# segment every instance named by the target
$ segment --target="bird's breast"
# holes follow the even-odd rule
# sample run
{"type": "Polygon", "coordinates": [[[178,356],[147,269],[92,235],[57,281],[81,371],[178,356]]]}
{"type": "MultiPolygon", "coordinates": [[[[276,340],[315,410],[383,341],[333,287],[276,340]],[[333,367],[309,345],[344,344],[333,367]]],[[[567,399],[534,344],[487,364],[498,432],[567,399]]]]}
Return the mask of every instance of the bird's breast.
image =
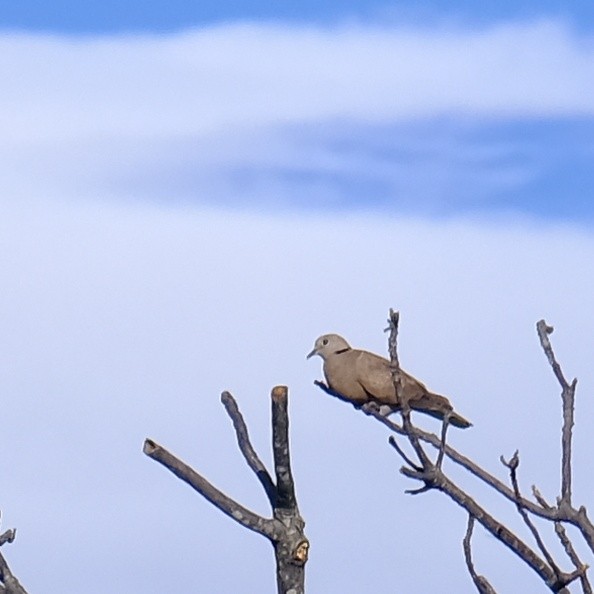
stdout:
{"type": "Polygon", "coordinates": [[[356,369],[353,361],[349,361],[347,357],[338,355],[325,360],[323,369],[326,380],[330,388],[339,393],[347,399],[359,404],[363,404],[369,400],[368,396],[358,380],[356,369]]]}

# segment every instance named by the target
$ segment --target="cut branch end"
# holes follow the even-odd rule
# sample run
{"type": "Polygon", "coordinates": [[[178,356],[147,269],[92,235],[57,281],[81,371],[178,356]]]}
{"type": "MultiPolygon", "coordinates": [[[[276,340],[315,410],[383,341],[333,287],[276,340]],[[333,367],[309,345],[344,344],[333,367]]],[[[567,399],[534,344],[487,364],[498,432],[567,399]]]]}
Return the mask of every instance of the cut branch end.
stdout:
{"type": "Polygon", "coordinates": [[[152,440],[147,438],[144,442],[143,449],[143,453],[149,456],[150,456],[156,451],[159,446],[152,440]]]}
{"type": "Polygon", "coordinates": [[[283,385],[278,385],[280,386],[275,386],[272,390],[272,399],[278,402],[286,401],[288,396],[288,387],[283,385]]]}

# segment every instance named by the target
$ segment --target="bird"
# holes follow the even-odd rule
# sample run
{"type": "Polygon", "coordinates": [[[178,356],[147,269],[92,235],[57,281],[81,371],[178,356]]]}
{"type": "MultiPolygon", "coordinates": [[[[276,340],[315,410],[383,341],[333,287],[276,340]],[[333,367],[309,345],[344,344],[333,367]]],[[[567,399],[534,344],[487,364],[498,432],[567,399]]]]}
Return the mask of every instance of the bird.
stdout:
{"type": "MultiPolygon", "coordinates": [[[[402,403],[397,396],[394,384],[390,361],[376,354],[363,350],[353,349],[343,337],[337,334],[325,334],[316,339],[313,350],[306,356],[307,360],[316,355],[323,359],[323,370],[328,386],[356,406],[360,407],[370,402],[389,407],[389,414],[401,409],[402,403]]],[[[469,421],[454,411],[450,401],[444,396],[429,391],[423,383],[401,369],[400,374],[401,394],[405,396],[411,409],[421,412],[442,420],[447,415],[450,424],[460,428],[466,428],[472,426],[469,421]]]]}

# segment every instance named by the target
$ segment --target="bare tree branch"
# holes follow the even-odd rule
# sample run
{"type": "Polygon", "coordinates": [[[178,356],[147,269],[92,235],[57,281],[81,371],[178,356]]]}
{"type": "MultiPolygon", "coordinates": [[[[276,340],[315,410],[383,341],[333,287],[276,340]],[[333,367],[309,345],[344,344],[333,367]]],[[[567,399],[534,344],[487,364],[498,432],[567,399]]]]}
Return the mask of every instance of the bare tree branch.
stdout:
{"type": "Polygon", "coordinates": [[[537,324],[537,331],[541,345],[557,379],[562,389],[563,420],[562,437],[562,466],[561,489],[561,497],[560,506],[571,506],[572,500],[571,480],[572,480],[571,460],[572,440],[572,432],[574,423],[575,391],[578,379],[574,379],[570,385],[564,376],[560,366],[555,357],[550,341],[548,337],[554,330],[553,326],[548,326],[544,320],[540,320],[537,324]]]}
{"type": "Polygon", "coordinates": [[[288,391],[286,386],[278,386],[273,389],[271,395],[272,411],[273,454],[277,486],[276,504],[273,510],[274,517],[284,528],[283,537],[274,542],[277,555],[277,581],[279,585],[279,594],[302,594],[304,587],[303,567],[308,558],[309,542],[304,534],[304,522],[300,515],[295,494],[295,488],[291,468],[289,442],[288,391]]]}
{"type": "MultiPolygon", "coordinates": [[[[398,444],[394,436],[388,440],[407,465],[400,469],[404,476],[422,481],[423,487],[406,492],[416,494],[433,489],[443,492],[468,512],[472,523],[476,520],[497,539],[507,546],[538,574],[551,591],[566,593],[568,585],[579,578],[584,594],[593,594],[586,574],[588,567],[580,561],[563,525],[568,522],[578,528],[592,551],[594,552],[594,526],[588,517],[585,506],[577,509],[572,506],[571,469],[572,442],[576,381],[568,384],[554,355],[548,336],[553,330],[541,320],[537,328],[542,347],[562,388],[563,415],[562,446],[561,493],[556,506],[549,505],[535,488],[536,502],[523,497],[519,488],[516,471],[519,461],[517,452],[510,461],[501,460],[509,468],[512,488],[488,472],[470,459],[446,444],[447,420],[445,417],[440,440],[437,435],[423,431],[412,425],[409,404],[402,400],[400,385],[400,369],[397,350],[397,341],[399,314],[390,309],[389,327],[390,333],[389,348],[394,386],[401,405],[402,425],[391,421],[381,408],[374,406],[362,406],[363,411],[388,427],[397,434],[406,437],[418,457],[419,463],[413,462],[398,444]],[[514,504],[534,538],[543,558],[504,525],[489,514],[471,497],[442,472],[441,463],[444,456],[461,466],[514,504]],[[569,573],[562,571],[547,548],[529,513],[553,522],[556,533],[575,569],[569,573]],[[427,443],[438,449],[437,463],[432,463],[420,442],[427,443]]],[[[320,388],[330,395],[343,399],[322,382],[315,382],[320,388]]],[[[469,547],[472,524],[464,544],[469,547]]],[[[491,585],[480,582],[486,593],[491,585]]],[[[474,569],[471,574],[475,583],[479,587],[474,569]]],[[[471,550],[465,549],[469,556],[471,550]]]]}
{"type": "Polygon", "coordinates": [[[144,440],[144,453],[162,464],[177,476],[190,485],[216,507],[245,527],[261,534],[270,540],[275,551],[278,594],[304,594],[304,567],[308,559],[309,542],[304,533],[305,524],[298,510],[290,462],[289,448],[288,391],[286,386],[277,386],[271,391],[273,448],[277,486],[273,481],[251,444],[246,426],[235,400],[229,392],[223,392],[221,399],[233,423],[240,449],[248,464],[258,477],[272,506],[273,518],[264,518],[247,509],[220,491],[194,470],[150,439],[144,440]]]}
{"type": "Polygon", "coordinates": [[[568,536],[564,526],[561,522],[555,522],[554,524],[556,533],[566,553],[574,565],[576,571],[581,583],[583,594],[592,594],[592,587],[587,576],[587,572],[589,566],[581,562],[568,536]]]}
{"type": "Polygon", "coordinates": [[[562,389],[562,405],[563,415],[562,438],[561,489],[561,494],[556,507],[549,506],[545,508],[550,515],[549,517],[559,522],[566,521],[577,527],[586,541],[591,551],[594,552],[594,526],[588,517],[586,508],[582,506],[577,510],[572,504],[572,434],[574,423],[575,393],[578,380],[574,378],[570,385],[567,381],[555,356],[549,338],[554,329],[541,319],[537,324],[537,331],[541,345],[554,374],[562,389]]]}
{"type": "Polygon", "coordinates": [[[560,580],[555,573],[543,559],[510,530],[492,516],[471,497],[443,474],[441,470],[434,466],[421,472],[416,471],[406,467],[401,467],[401,473],[408,477],[423,481],[427,490],[431,488],[441,491],[462,507],[471,515],[488,531],[497,539],[505,545],[538,574],[552,592],[560,592],[564,594],[569,594],[564,586],[568,584],[569,575],[563,573],[560,580]]]}
{"type": "MultiPolygon", "coordinates": [[[[452,447],[446,444],[444,450],[447,457],[467,470],[488,485],[494,488],[511,501],[516,503],[515,496],[511,488],[467,457],[452,447]]],[[[409,436],[403,427],[389,418],[376,407],[356,407],[361,408],[366,415],[371,416],[397,434],[404,436],[409,436]]],[[[419,439],[439,449],[441,444],[440,438],[413,425],[412,431],[419,439]]],[[[533,513],[552,519],[547,511],[528,500],[522,500],[522,504],[533,513]]],[[[338,393],[321,381],[315,379],[314,384],[329,395],[352,404],[352,402],[346,400],[338,393]]]]}
{"type": "Polygon", "coordinates": [[[424,469],[413,462],[411,460],[400,446],[394,436],[389,436],[389,443],[399,454],[408,465],[415,470],[420,472],[424,469]]]}
{"type": "Polygon", "coordinates": [[[288,431],[289,420],[288,419],[288,413],[287,386],[277,386],[272,391],[271,399],[272,405],[273,447],[273,453],[276,477],[277,481],[277,507],[291,509],[295,509],[297,506],[295,496],[294,482],[291,471],[289,450],[288,431]]]}
{"type": "Polygon", "coordinates": [[[244,507],[226,495],[215,487],[207,480],[185,463],[152,440],[146,439],[144,443],[143,452],[152,459],[160,463],[189,485],[216,507],[242,525],[269,538],[275,538],[277,533],[281,528],[277,526],[274,520],[264,518],[244,507]]]}
{"type": "Polygon", "coordinates": [[[463,546],[464,554],[468,570],[479,594],[497,594],[495,590],[484,576],[477,574],[472,560],[471,545],[471,540],[475,518],[469,514],[467,528],[465,536],[463,540],[463,546]]]}
{"type": "MultiPolygon", "coordinates": [[[[588,518],[586,509],[582,507],[578,509],[569,506],[546,508],[525,498],[518,499],[510,487],[466,456],[451,446],[446,444],[444,448],[444,454],[451,460],[465,469],[515,504],[519,503],[528,511],[547,520],[568,522],[577,527],[582,533],[591,550],[594,552],[594,526],[588,518]]],[[[390,419],[376,408],[372,407],[363,407],[363,412],[372,417],[396,433],[404,436],[408,435],[402,426],[390,419]]],[[[441,439],[434,434],[413,426],[412,430],[418,438],[439,450],[441,446],[441,439]]],[[[314,381],[315,385],[331,396],[344,400],[321,381],[314,381]]]]}
{"type": "Polygon", "coordinates": [[[268,471],[256,453],[250,441],[247,427],[238,407],[237,403],[233,397],[229,392],[224,391],[221,396],[221,400],[227,412],[232,420],[237,437],[239,447],[248,465],[256,475],[263,487],[270,503],[273,508],[276,504],[276,487],[268,471]]]}
{"type": "Polygon", "coordinates": [[[403,429],[417,455],[422,466],[426,467],[431,464],[429,459],[426,453],[421,446],[417,436],[414,432],[412,426],[410,416],[411,409],[407,398],[402,389],[400,367],[397,349],[398,332],[399,324],[399,312],[390,308],[388,322],[389,338],[388,342],[392,377],[396,394],[396,398],[401,407],[400,411],[403,421],[403,429]]]}
{"type": "MultiPolygon", "coordinates": [[[[17,578],[12,573],[2,553],[0,553],[0,593],[5,594],[28,594],[17,578]]],[[[16,536],[16,530],[10,529],[0,535],[0,546],[13,542],[16,536]]]]}
{"type": "MultiPolygon", "coordinates": [[[[555,520],[554,524],[556,533],[566,553],[573,563],[576,570],[581,572],[579,577],[584,594],[592,594],[592,588],[587,575],[588,566],[581,561],[568,536],[565,528],[561,522],[555,520]]],[[[532,489],[533,495],[542,506],[548,509],[552,509],[552,507],[544,498],[538,489],[533,484],[532,489]]]]}
{"type": "MultiPolygon", "coordinates": [[[[516,503],[516,507],[522,518],[532,534],[540,550],[546,559],[548,563],[556,575],[559,580],[562,574],[545,545],[535,525],[529,517],[525,509],[520,503],[516,503]]],[[[510,460],[506,461],[502,455],[500,458],[501,462],[510,470],[510,478],[517,501],[522,499],[517,478],[517,468],[519,464],[519,453],[517,449],[510,460]]]]}
{"type": "MultiPolygon", "coordinates": [[[[534,537],[545,559],[541,557],[508,528],[489,514],[470,495],[460,488],[441,471],[441,464],[444,454],[451,455],[445,442],[448,422],[447,416],[445,417],[440,441],[431,433],[431,443],[440,449],[436,464],[431,462],[420,443],[419,434],[410,422],[410,409],[407,402],[402,402],[403,422],[400,433],[406,436],[417,455],[421,464],[421,468],[412,463],[392,437],[390,442],[408,465],[401,468],[401,472],[406,476],[423,482],[423,487],[406,492],[416,494],[433,489],[443,492],[464,509],[486,529],[496,538],[510,549],[538,574],[552,592],[568,593],[566,586],[582,575],[584,571],[581,567],[569,574],[561,571],[546,548],[542,539],[523,506],[523,500],[518,487],[516,471],[519,460],[517,452],[509,462],[501,458],[510,470],[513,487],[511,497],[534,537]]],[[[397,351],[397,339],[399,314],[390,309],[389,327],[390,331],[389,347],[394,385],[397,395],[400,382],[400,370],[397,351]]],[[[570,497],[571,492],[570,485],[564,478],[568,496],[563,507],[559,504],[557,511],[571,512],[570,497]]],[[[487,588],[488,582],[478,581],[478,577],[473,569],[472,576],[474,582],[482,588],[487,588]]],[[[371,408],[366,413],[379,417],[378,411],[371,408]]],[[[469,523],[469,533],[473,529],[469,523]]],[[[570,448],[566,450],[570,457],[570,448]]],[[[541,507],[539,511],[548,511],[541,507]]],[[[505,487],[508,494],[510,488],[505,487]]]]}

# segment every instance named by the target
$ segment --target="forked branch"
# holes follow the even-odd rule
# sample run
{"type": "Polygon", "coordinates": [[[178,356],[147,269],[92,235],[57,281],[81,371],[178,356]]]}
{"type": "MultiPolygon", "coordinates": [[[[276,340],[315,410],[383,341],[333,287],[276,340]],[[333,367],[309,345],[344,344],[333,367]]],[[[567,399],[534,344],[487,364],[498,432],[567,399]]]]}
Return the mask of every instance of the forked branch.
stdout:
{"type": "Polygon", "coordinates": [[[272,508],[272,518],[265,518],[244,507],[219,490],[196,471],[152,440],[146,438],[143,449],[145,454],[159,462],[192,487],[216,507],[243,526],[268,538],[274,546],[276,561],[278,594],[304,594],[304,567],[308,557],[309,543],[304,533],[304,522],[299,513],[290,462],[288,428],[288,389],[284,386],[277,386],[271,391],[273,448],[276,484],[252,446],[245,422],[233,397],[229,392],[223,392],[221,399],[233,422],[240,451],[262,485],[272,508]]]}
{"type": "MultiPolygon", "coordinates": [[[[423,431],[412,424],[409,410],[405,402],[402,408],[402,425],[392,421],[375,406],[364,406],[363,411],[408,440],[419,461],[414,463],[399,445],[393,435],[389,441],[405,462],[402,473],[423,483],[422,487],[408,492],[417,494],[433,489],[443,492],[469,513],[469,523],[464,544],[465,555],[471,576],[479,592],[493,592],[491,585],[475,573],[470,556],[470,537],[475,520],[515,553],[538,574],[552,592],[568,592],[567,586],[579,578],[584,594],[593,594],[587,575],[587,566],[581,562],[562,524],[570,523],[579,529],[590,548],[594,553],[594,525],[590,522],[585,507],[573,508],[571,484],[572,475],[571,453],[576,381],[567,382],[555,357],[548,337],[553,330],[542,319],[537,325],[538,334],[545,354],[562,389],[563,417],[562,440],[561,491],[556,507],[548,504],[534,488],[536,502],[522,496],[519,490],[516,473],[519,458],[515,456],[509,461],[502,460],[510,470],[511,488],[472,460],[445,443],[447,422],[443,425],[441,438],[434,434],[423,431]],[[514,503],[535,540],[542,557],[503,524],[489,514],[477,502],[441,471],[441,457],[446,457],[462,467],[503,496],[514,503]],[[555,531],[574,567],[572,572],[563,572],[545,545],[529,513],[555,523],[555,531]],[[429,444],[439,450],[437,459],[434,464],[421,443],[429,444]]],[[[397,351],[398,313],[390,310],[389,327],[390,333],[389,346],[395,390],[399,394],[399,364],[397,351]]],[[[343,399],[322,382],[315,382],[319,387],[332,396],[343,399]]]]}

